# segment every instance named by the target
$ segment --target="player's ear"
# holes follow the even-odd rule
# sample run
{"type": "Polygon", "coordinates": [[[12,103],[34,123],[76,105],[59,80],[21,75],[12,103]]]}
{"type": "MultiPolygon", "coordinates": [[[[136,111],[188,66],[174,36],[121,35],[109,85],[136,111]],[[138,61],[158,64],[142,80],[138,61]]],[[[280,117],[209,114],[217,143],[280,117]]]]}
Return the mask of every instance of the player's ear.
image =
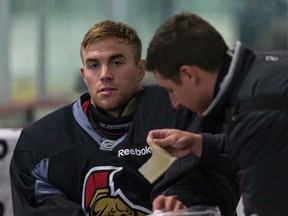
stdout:
{"type": "Polygon", "coordinates": [[[144,80],[142,79],[144,78],[146,71],[145,67],[146,61],[143,59],[139,61],[137,65],[138,69],[139,76],[140,80],[144,80]]]}
{"type": "Polygon", "coordinates": [[[82,77],[82,78],[86,85],[87,85],[87,82],[85,77],[84,68],[82,67],[81,66],[80,70],[82,77]]]}

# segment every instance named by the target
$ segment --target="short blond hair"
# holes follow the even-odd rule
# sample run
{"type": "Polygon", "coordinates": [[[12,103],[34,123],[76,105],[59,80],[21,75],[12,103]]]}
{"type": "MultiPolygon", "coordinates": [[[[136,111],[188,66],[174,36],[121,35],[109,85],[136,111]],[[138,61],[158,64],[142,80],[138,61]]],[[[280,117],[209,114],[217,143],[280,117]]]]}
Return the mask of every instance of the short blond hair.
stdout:
{"type": "Polygon", "coordinates": [[[136,30],[132,27],[126,24],[120,22],[116,22],[111,20],[108,20],[101,22],[94,25],[89,29],[85,35],[81,44],[80,51],[80,55],[83,62],[83,50],[85,50],[93,43],[98,40],[106,39],[110,38],[115,37],[122,39],[123,39],[123,43],[130,44],[131,44],[134,55],[135,62],[137,62],[141,60],[142,45],[141,41],[138,35],[136,30]]]}

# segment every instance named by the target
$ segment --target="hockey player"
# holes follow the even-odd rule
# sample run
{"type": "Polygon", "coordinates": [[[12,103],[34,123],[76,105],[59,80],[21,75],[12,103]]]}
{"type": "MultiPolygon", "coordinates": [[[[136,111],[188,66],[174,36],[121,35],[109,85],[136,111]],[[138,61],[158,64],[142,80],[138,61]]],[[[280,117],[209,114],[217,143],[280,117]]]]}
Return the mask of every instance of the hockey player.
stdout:
{"type": "MultiPolygon", "coordinates": [[[[152,207],[150,197],[153,187],[161,183],[154,194],[167,197],[172,201],[170,208],[175,209],[183,208],[197,204],[218,206],[228,215],[232,215],[235,210],[239,196],[235,178],[226,177],[221,174],[191,166],[183,162],[173,177],[165,176],[165,180],[160,179],[152,185],[138,172],[138,168],[144,164],[151,156],[151,150],[146,141],[146,136],[151,129],[157,129],[167,127],[185,130],[192,126],[196,114],[185,109],[175,110],[169,103],[169,98],[166,91],[156,86],[141,87],[141,82],[145,73],[145,62],[141,57],[141,42],[135,30],[127,25],[109,20],[94,25],[86,34],[81,45],[81,57],[83,64],[81,68],[81,73],[89,92],[80,96],[79,100],[48,115],[23,129],[15,149],[10,168],[14,216],[35,215],[144,215],[151,213],[152,207]],[[182,181],[180,170],[182,166],[191,171],[191,178],[187,181],[182,181]],[[169,187],[164,183],[174,181],[174,187],[169,187]]],[[[201,135],[195,134],[194,141],[202,142],[202,137],[207,136],[207,140],[216,144],[222,140],[223,136],[201,135]]]]}

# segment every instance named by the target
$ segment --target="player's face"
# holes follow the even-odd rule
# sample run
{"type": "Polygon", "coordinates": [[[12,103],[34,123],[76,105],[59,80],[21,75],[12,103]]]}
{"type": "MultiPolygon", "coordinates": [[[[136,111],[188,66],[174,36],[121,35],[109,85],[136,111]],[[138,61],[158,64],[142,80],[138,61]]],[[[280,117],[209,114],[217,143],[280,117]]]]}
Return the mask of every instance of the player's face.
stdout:
{"type": "Polygon", "coordinates": [[[141,89],[141,81],[144,77],[145,73],[145,64],[144,59],[136,63],[131,45],[122,42],[117,38],[110,38],[97,41],[90,45],[86,50],[82,50],[83,64],[81,71],[83,78],[86,83],[89,92],[93,101],[97,106],[106,111],[109,116],[118,117],[123,108],[130,99],[132,97],[141,89]]]}

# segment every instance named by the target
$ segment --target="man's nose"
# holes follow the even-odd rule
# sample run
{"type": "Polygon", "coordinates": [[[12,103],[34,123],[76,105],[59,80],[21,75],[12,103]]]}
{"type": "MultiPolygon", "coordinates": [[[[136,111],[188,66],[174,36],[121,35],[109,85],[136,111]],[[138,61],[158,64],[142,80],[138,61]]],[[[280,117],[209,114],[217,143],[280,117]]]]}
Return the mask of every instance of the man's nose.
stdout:
{"type": "Polygon", "coordinates": [[[169,93],[170,100],[172,105],[175,109],[179,109],[179,108],[183,107],[181,103],[179,101],[173,94],[169,93]]]}
{"type": "Polygon", "coordinates": [[[108,66],[102,66],[100,74],[100,80],[111,80],[113,76],[112,75],[111,71],[110,71],[108,66]]]}

